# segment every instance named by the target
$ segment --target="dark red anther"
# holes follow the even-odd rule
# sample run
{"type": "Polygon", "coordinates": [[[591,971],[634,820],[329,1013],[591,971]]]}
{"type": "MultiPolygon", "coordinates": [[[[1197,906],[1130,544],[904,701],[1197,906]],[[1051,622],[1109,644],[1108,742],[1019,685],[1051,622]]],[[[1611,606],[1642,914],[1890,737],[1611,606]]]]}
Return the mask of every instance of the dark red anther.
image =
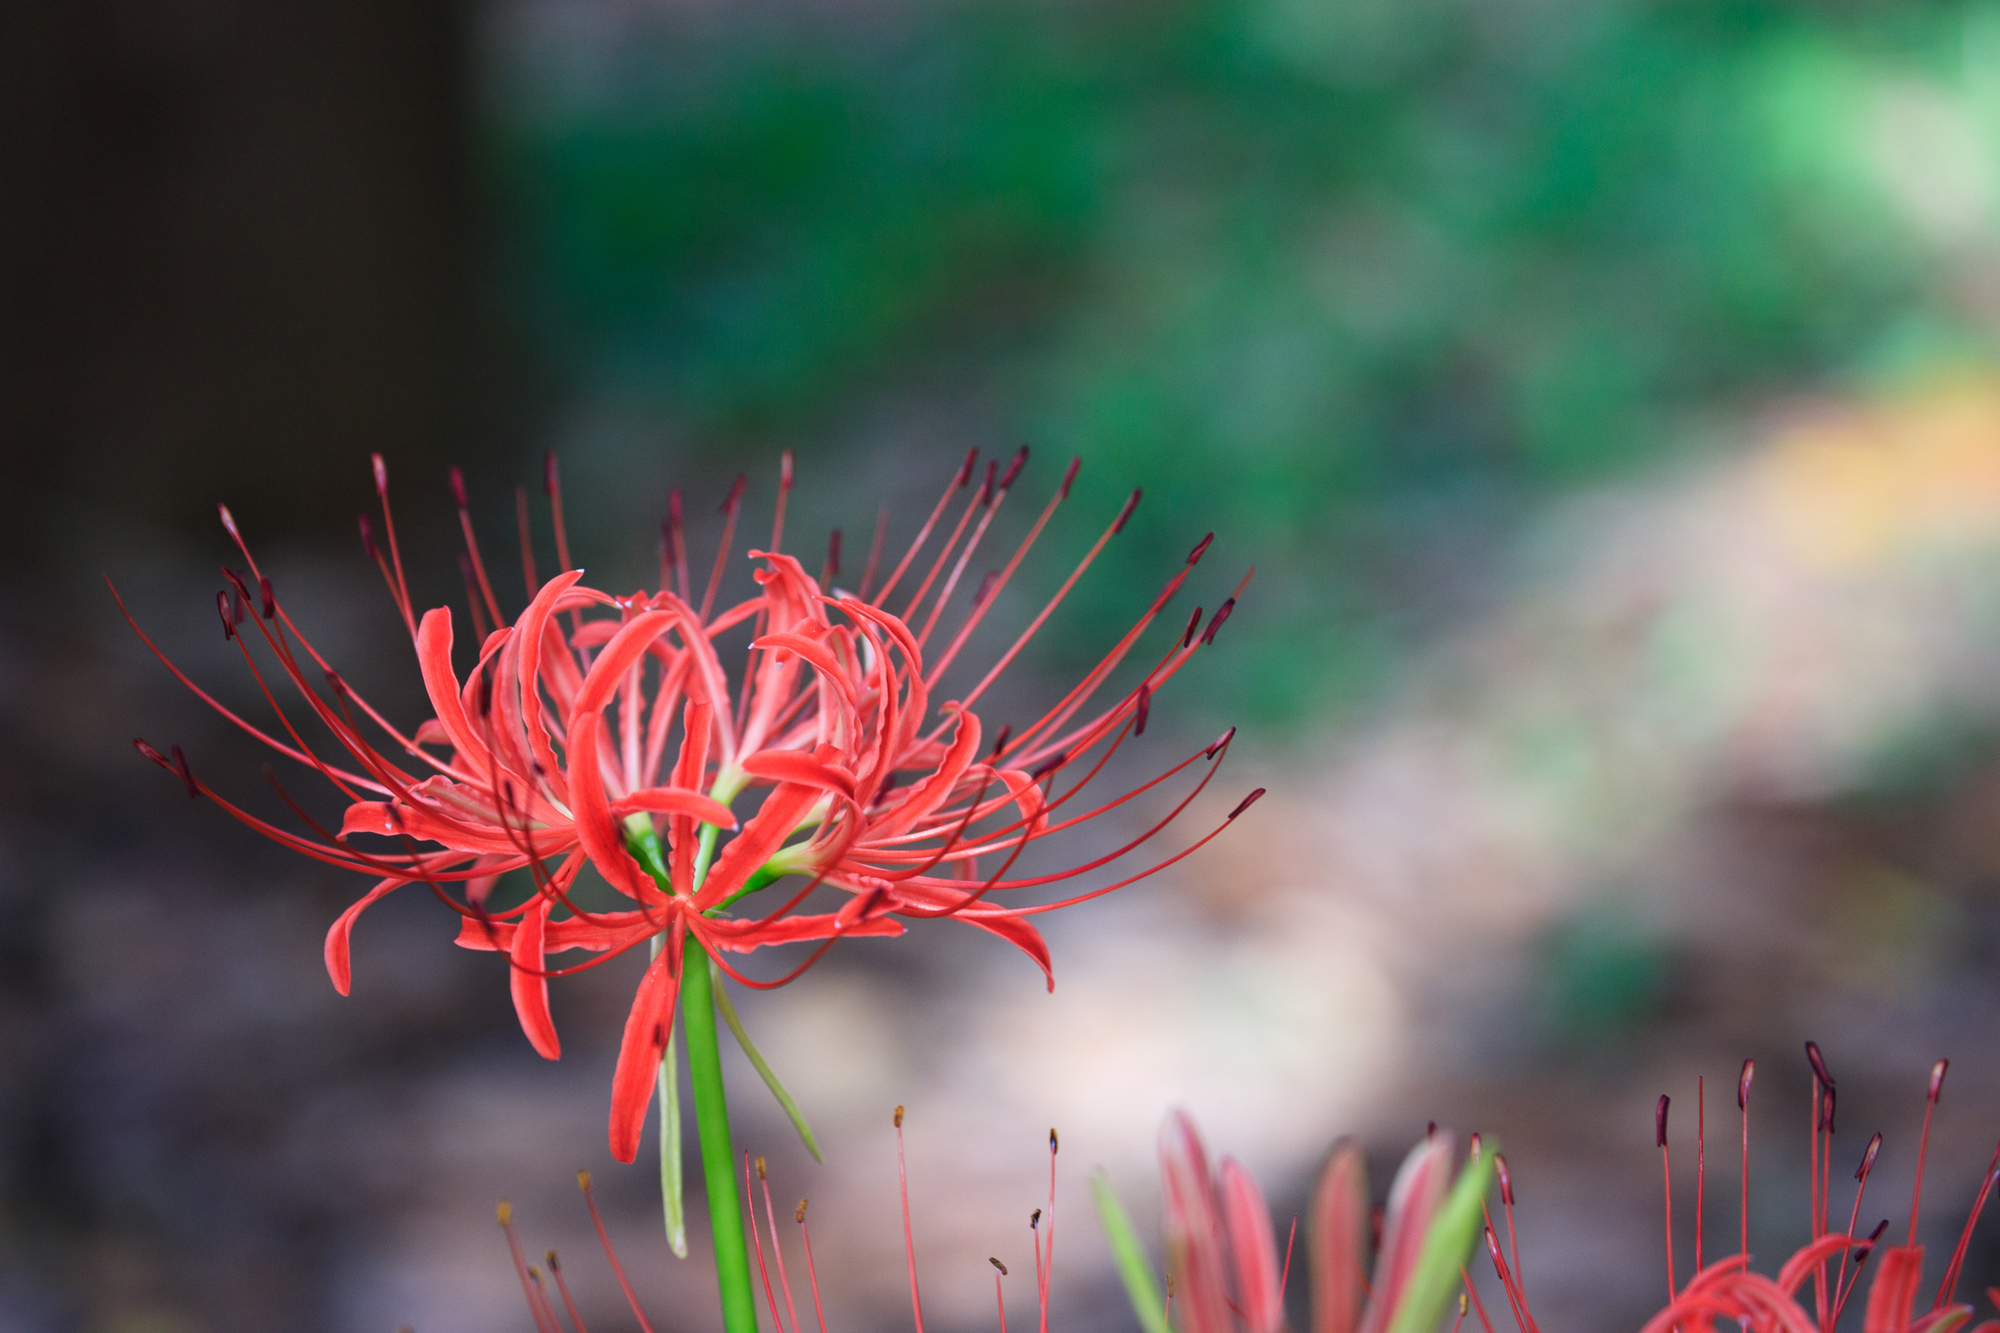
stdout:
{"type": "Polygon", "coordinates": [[[739,505],[747,483],[747,477],[743,474],[739,473],[718,512],[728,515],[733,514],[739,505]]]}
{"type": "Polygon", "coordinates": [[[371,454],[371,465],[374,483],[380,497],[386,498],[387,484],[386,466],[381,454],[377,452],[371,454]]]}
{"type": "Polygon", "coordinates": [[[671,519],[663,519],[660,524],[660,533],[662,540],[662,558],[667,569],[671,570],[674,566],[675,559],[673,538],[675,526],[671,519]]]}
{"type": "Polygon", "coordinates": [[[171,756],[173,768],[181,778],[191,799],[199,799],[200,791],[191,773],[190,768],[180,745],[176,744],[171,747],[171,756]]]}
{"type": "Polygon", "coordinates": [[[134,738],[133,743],[136,750],[144,757],[157,764],[168,767],[168,761],[161,753],[142,738],[134,738]]]}
{"type": "Polygon", "coordinates": [[[1150,708],[1150,687],[1142,681],[1138,689],[1136,698],[1134,735],[1143,735],[1148,721],[1150,708]]]}
{"type": "Polygon", "coordinates": [[[260,618],[268,621],[274,618],[276,613],[274,591],[269,577],[260,576],[259,581],[260,618]]]}
{"type": "Polygon", "coordinates": [[[339,699],[345,701],[348,697],[348,691],[343,679],[337,671],[329,668],[324,673],[327,684],[331,692],[339,699]]]}
{"type": "Polygon", "coordinates": [[[1003,724],[996,738],[992,754],[996,757],[1003,753],[1011,736],[1011,724],[1003,724]]]}
{"type": "Polygon", "coordinates": [[[1037,1228],[1042,1215],[1042,1210],[1038,1207],[1031,1212],[1030,1221],[1031,1230],[1037,1228]]]}
{"type": "Polygon", "coordinates": [[[995,495],[995,484],[997,469],[997,462],[989,461],[984,480],[977,498],[978,505],[983,508],[993,503],[995,495]]]}
{"type": "Polygon", "coordinates": [[[1927,1100],[1935,1105],[1940,1096],[1942,1087],[1949,1063],[1948,1059],[1941,1059],[1935,1064],[1931,1073],[1927,1094],[1927,1100]]]}
{"type": "Polygon", "coordinates": [[[1057,1153],[1059,1149],[1059,1142],[1056,1129],[1052,1127],[1049,1132],[1049,1143],[1052,1156],[1057,1153]]]}
{"type": "Polygon", "coordinates": [[[971,602],[971,606],[976,609],[984,605],[991,593],[999,575],[997,570],[988,570],[974,591],[971,602]]]}
{"type": "Polygon", "coordinates": [[[554,450],[546,450],[544,460],[544,487],[545,495],[551,498],[555,497],[559,489],[559,479],[557,459],[554,450]]]}
{"type": "Polygon", "coordinates": [[[989,1257],[989,1262],[999,1273],[1003,1277],[1008,1275],[1008,1270],[1004,1264],[995,1257],[989,1257]]]}
{"type": "Polygon", "coordinates": [[[1855,1247],[1857,1271],[1860,1263],[1864,1262],[1877,1244],[1889,1225],[1888,1218],[1880,1221],[1877,1226],[1867,1239],[1855,1247]]]}
{"type": "Polygon", "coordinates": [[[1511,1178],[1503,1155],[1495,1154],[1495,1165],[1504,1204],[1509,1207],[1515,1206],[1515,1199],[1511,1178]]]}
{"type": "Polygon", "coordinates": [[[1878,1131],[1871,1138],[1853,1178],[1858,1182],[1864,1182],[1876,1159],[1883,1141],[1883,1135],[1878,1131]]]}
{"type": "Polygon", "coordinates": [[[1250,792],[1229,814],[1225,822],[1232,821],[1243,813],[1265,794],[1266,788],[1259,787],[1250,792]]]}
{"type": "Polygon", "coordinates": [[[1029,447],[1024,445],[1019,450],[998,483],[999,490],[1004,492],[1009,489],[1023,468],[1030,452],[1029,447]]]}
{"type": "Polygon", "coordinates": [[[220,520],[233,540],[241,541],[240,532],[232,513],[226,504],[218,504],[217,508],[220,520]]]}
{"type": "Polygon", "coordinates": [[[956,481],[956,487],[961,489],[969,484],[976,462],[979,451],[976,446],[969,449],[959,471],[956,481]]]}
{"type": "Polygon", "coordinates": [[[1483,1142],[1479,1133],[1473,1132],[1469,1140],[1469,1161],[1475,1162],[1479,1160],[1483,1146],[1483,1142]]]}
{"type": "Polygon", "coordinates": [[[1747,1109],[1747,1100],[1754,1077],[1755,1069],[1754,1059],[1745,1058],[1739,1075],[1738,1092],[1739,1111],[1747,1109]]]}
{"type": "Polygon", "coordinates": [[[793,483],[794,463],[793,453],[790,449],[782,450],[779,485],[781,490],[787,492],[791,489],[793,483]]]}
{"type": "Polygon", "coordinates": [[[682,493],[677,486],[671,490],[668,499],[669,518],[672,526],[676,530],[680,528],[683,522],[682,493]]]}
{"type": "Polygon", "coordinates": [[[1816,1077],[1822,1085],[1829,1089],[1835,1087],[1835,1081],[1828,1071],[1817,1043],[1809,1040],[1805,1044],[1805,1053],[1816,1077]]]}
{"type": "Polygon", "coordinates": [[[1223,751],[1232,741],[1237,728],[1232,725],[1204,751],[1204,758],[1212,760],[1219,751],[1223,751]]]}
{"type": "Polygon", "coordinates": [[[364,512],[359,515],[359,529],[365,553],[370,560],[378,558],[377,549],[370,519],[364,512]]]}
{"type": "Polygon", "coordinates": [[[451,491],[456,506],[461,510],[467,510],[469,506],[462,470],[456,464],[449,469],[448,478],[451,491]]]}
{"type": "Polygon", "coordinates": [[[1828,1086],[1823,1109],[1821,1128],[1830,1135],[1834,1132],[1835,1110],[1837,1099],[1836,1089],[1828,1086]]]}
{"type": "Polygon", "coordinates": [[[1132,514],[1136,509],[1142,497],[1142,488],[1135,488],[1125,503],[1111,529],[1113,535],[1120,533],[1126,525],[1132,514]]]}
{"type": "Polygon", "coordinates": [[[831,531],[829,539],[827,560],[828,578],[837,578],[841,571],[842,531],[838,527],[831,531]]]}
{"type": "Polygon", "coordinates": [[[1434,1140],[1437,1132],[1437,1123],[1434,1119],[1427,1123],[1426,1138],[1427,1141],[1434,1140]]]}
{"type": "Polygon", "coordinates": [[[1029,781],[1035,782],[1055,771],[1068,762],[1067,752],[1059,752],[1040,763],[1029,774],[1029,781]]]}
{"type": "Polygon", "coordinates": [[[1192,565],[1197,564],[1214,540],[1214,533],[1210,532],[1199,541],[1189,553],[1186,563],[1192,565]]]}
{"type": "Polygon", "coordinates": [[[1059,499],[1067,499],[1074,481],[1080,469],[1081,460],[1079,456],[1073,458],[1066,471],[1059,490],[1059,499]]]}
{"type": "Polygon", "coordinates": [[[1211,646],[1219,630],[1232,614],[1236,598],[1230,597],[1220,606],[1201,637],[1203,647],[1211,646]]]}
{"type": "Polygon", "coordinates": [[[1656,1146],[1663,1148],[1667,1145],[1667,1132],[1670,1098],[1665,1093],[1659,1097],[1656,1109],[1656,1146]]]}
{"type": "Polygon", "coordinates": [[[225,637],[226,642],[235,639],[234,621],[232,615],[232,595],[228,592],[219,589],[216,595],[218,611],[225,637]]]}
{"type": "Polygon", "coordinates": [[[1203,610],[1202,606],[1196,606],[1189,619],[1183,637],[1182,648],[1185,649],[1192,644],[1195,633],[1199,626],[1203,615],[1203,610]]]}

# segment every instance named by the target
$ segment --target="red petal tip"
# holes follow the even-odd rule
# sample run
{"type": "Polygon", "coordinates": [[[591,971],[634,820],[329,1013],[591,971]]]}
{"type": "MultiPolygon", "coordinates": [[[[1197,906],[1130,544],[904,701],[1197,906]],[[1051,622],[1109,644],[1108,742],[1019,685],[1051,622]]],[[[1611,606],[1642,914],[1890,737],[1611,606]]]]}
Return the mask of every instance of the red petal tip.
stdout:
{"type": "Polygon", "coordinates": [[[1126,525],[1139,503],[1143,493],[1141,488],[1135,488],[1123,506],[1111,530],[1114,535],[1120,533],[1126,525]]]}
{"type": "Polygon", "coordinates": [[[559,476],[556,453],[552,450],[546,450],[544,460],[544,485],[545,495],[551,498],[555,497],[559,490],[559,476]]]}
{"type": "Polygon", "coordinates": [[[1022,446],[1014,457],[1005,473],[999,481],[999,490],[1004,491],[1010,488],[1025,465],[1030,451],[1028,446],[1022,446]]]}
{"type": "Polygon", "coordinates": [[[1197,564],[1214,540],[1215,533],[1210,532],[1201,539],[1189,553],[1186,563],[1192,565],[1197,564]]]}
{"type": "Polygon", "coordinates": [[[462,470],[455,465],[449,469],[448,480],[452,496],[457,507],[461,510],[467,510],[469,506],[462,470]]]}
{"type": "Polygon", "coordinates": [[[1668,1095],[1663,1094],[1659,1097],[1656,1107],[1656,1146],[1664,1148],[1667,1142],[1667,1133],[1670,1099],[1668,1095]]]}
{"type": "Polygon", "coordinates": [[[1265,788],[1259,787],[1248,794],[1243,799],[1231,812],[1225,822],[1230,822],[1242,814],[1267,793],[1265,788]]]}
{"type": "Polygon", "coordinates": [[[1059,492],[1059,499],[1067,499],[1074,481],[1080,469],[1081,459],[1079,455],[1072,459],[1065,473],[1059,492]]]}
{"type": "Polygon", "coordinates": [[[732,514],[740,503],[747,481],[747,477],[739,473],[718,512],[725,514],[732,514]]]}
{"type": "Polygon", "coordinates": [[[375,486],[379,496],[386,497],[387,485],[387,475],[385,462],[381,454],[377,452],[371,454],[371,467],[375,486]]]}
{"type": "Polygon", "coordinates": [[[1948,1059],[1940,1059],[1934,1066],[1930,1076],[1927,1094],[1927,1100],[1934,1103],[1939,1099],[1949,1063],[1948,1059]]]}

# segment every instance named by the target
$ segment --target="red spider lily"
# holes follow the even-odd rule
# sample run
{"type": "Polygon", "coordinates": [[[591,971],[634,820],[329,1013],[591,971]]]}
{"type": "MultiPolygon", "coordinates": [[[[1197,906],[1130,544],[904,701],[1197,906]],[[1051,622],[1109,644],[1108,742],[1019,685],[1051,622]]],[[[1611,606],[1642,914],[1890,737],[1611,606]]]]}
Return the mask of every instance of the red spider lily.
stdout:
{"type": "Polygon", "coordinates": [[[957,918],[1017,945],[1053,979],[1047,947],[1029,917],[1107,893],[1174,863],[1218,834],[1262,789],[1189,847],[1101,886],[1054,901],[1019,905],[1004,897],[1098,871],[1150,841],[1206,787],[1233,731],[1136,788],[1077,813],[1076,797],[1128,738],[1144,730],[1152,696],[1228,619],[1233,594],[1201,628],[1201,610],[1136,683],[1107,705],[1092,704],[1208,548],[1205,537],[1132,626],[1070,692],[1031,726],[987,740],[976,705],[1130,516],[1138,491],[1012,645],[958,699],[934,703],[939,686],[1070,489],[1075,462],[1006,564],[981,579],[946,636],[940,623],[1027,454],[973,486],[975,455],[968,453],[910,547],[877,586],[885,528],[880,522],[858,593],[838,589],[838,533],[820,578],[780,550],[792,463],[786,455],[769,550],[750,552],[758,593],[728,608],[714,606],[740,511],[741,478],[726,503],[723,543],[699,604],[691,596],[677,493],[666,525],[660,588],[619,596],[588,587],[570,561],[553,458],[546,474],[562,573],[542,583],[534,572],[525,492],[517,495],[528,605],[509,622],[492,590],[457,469],[452,472],[476,654],[462,678],[453,663],[453,614],[444,606],[416,615],[395,535],[383,462],[373,459],[386,551],[364,515],[361,532],[410,634],[434,715],[411,733],[396,728],[337,675],[284,609],[225,507],[222,522],[248,565],[217,598],[225,636],[237,643],[278,720],[266,731],[224,707],[160,654],[171,671],[234,724],[331,781],[349,802],[338,832],[326,831],[285,795],[311,833],[287,831],[249,814],[194,776],[180,751],[139,750],[264,835],[331,864],[377,876],[376,884],[333,923],[324,952],[336,988],[350,988],[349,937],[358,913],[396,888],[421,881],[462,915],[459,944],[508,955],[513,1000],[527,1038],[548,1059],[561,1051],[548,1005],[547,980],[654,944],[628,1018],[614,1079],[610,1135],[615,1156],[631,1161],[672,1020],[688,940],[737,982],[764,989],[796,978],[841,937],[900,935],[900,918],[957,918]],[[1190,788],[1158,821],[1114,851],[1052,874],[1008,876],[1027,847],[1122,806],[1192,769],[1190,788]],[[325,759],[279,702],[253,636],[345,755],[325,759]],[[725,955],[808,940],[820,947],[777,981],[740,974],[725,955]],[[631,905],[602,913],[579,906],[569,892],[587,862],[631,905]],[[498,875],[526,869],[535,889],[520,905],[489,911],[484,901],[498,875]],[[731,911],[740,899],[788,875],[803,883],[769,912],[731,911]],[[838,912],[799,910],[821,883],[852,895],[838,912]],[[734,629],[751,638],[733,681],[717,646],[734,629]],[[560,968],[547,960],[574,949],[600,956],[560,968]],[[754,788],[762,800],[740,822],[733,808],[754,788]],[[363,850],[356,835],[387,839],[389,850],[363,850]]]}

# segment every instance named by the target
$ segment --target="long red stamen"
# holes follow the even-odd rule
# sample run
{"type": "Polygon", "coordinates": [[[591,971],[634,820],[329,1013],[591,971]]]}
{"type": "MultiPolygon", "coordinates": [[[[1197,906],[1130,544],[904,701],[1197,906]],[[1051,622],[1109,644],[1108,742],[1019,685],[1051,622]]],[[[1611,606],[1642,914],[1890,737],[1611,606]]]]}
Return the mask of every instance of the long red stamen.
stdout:
{"type": "MultiPolygon", "coordinates": [[[[751,1160],[747,1150],[744,1154],[744,1197],[746,1212],[745,1225],[753,1246],[759,1274],[777,1333],[786,1333],[784,1321],[778,1309],[767,1266],[757,1221],[755,1198],[750,1178],[751,1160]]],[[[775,1238],[774,1218],[772,1224],[775,1238]]]]}
{"type": "Polygon", "coordinates": [[[554,450],[545,452],[544,465],[544,491],[551,505],[553,527],[560,574],[575,569],[568,546],[557,459],[554,450]]]}
{"type": "Polygon", "coordinates": [[[1927,1088],[1926,1107],[1913,1192],[1907,1244],[1915,1244],[1924,1168],[1932,1119],[1948,1067],[1948,1060],[1941,1059],[1933,1067],[1927,1088]]]}
{"type": "MultiPolygon", "coordinates": [[[[640,1305],[614,1249],[594,1199],[589,1171],[578,1171],[578,1183],[583,1193],[594,1225],[615,1277],[644,1333],[654,1333],[640,1305]]],[[[554,477],[552,462],[550,476],[554,477]]]]}
{"type": "Polygon", "coordinates": [[[826,1327],[811,1249],[806,1221],[808,1200],[802,1199],[795,1213],[795,1218],[800,1229],[814,1305],[820,1333],[826,1333],[826,1327]]]}
{"type": "MultiPolygon", "coordinates": [[[[371,467],[383,518],[384,532],[390,551],[390,564],[393,569],[393,597],[413,638],[416,631],[416,624],[406,576],[400,557],[400,552],[388,496],[388,487],[385,463],[380,453],[371,454],[371,467]]],[[[226,520],[226,526],[236,535],[233,520],[226,520]]]]}
{"type": "Polygon", "coordinates": [[[1740,1208],[1741,1253],[1747,1260],[1748,1250],[1748,1125],[1747,1104],[1755,1070],[1754,1060],[1746,1057],[1741,1068],[1738,1084],[1738,1102],[1742,1128],[1740,1178],[1741,1195],[1740,1208]]]}
{"type": "Polygon", "coordinates": [[[1973,1230],[1995,1185],[1996,1174],[2000,1174],[2000,1145],[1996,1145],[1995,1152],[1984,1175],[1972,1209],[1962,1231],[1934,1302],[1933,1310],[1939,1309],[1952,1300],[1973,1230]]]}
{"type": "Polygon", "coordinates": [[[1056,1160],[1059,1143],[1056,1130],[1052,1127],[1049,1133],[1049,1191],[1047,1209],[1048,1229],[1045,1236],[1046,1254],[1038,1266],[1038,1299],[1040,1318],[1039,1333],[1048,1333],[1048,1293],[1052,1277],[1055,1221],[1056,1160]]]}
{"type": "Polygon", "coordinates": [[[1697,1090],[1697,1185],[1696,1196],[1694,1269],[1698,1275],[1704,1267],[1703,1234],[1703,1220],[1705,1189],[1705,1080],[1698,1075],[1697,1090]]]}
{"type": "MultiPolygon", "coordinates": [[[[1859,1211],[1865,1193],[1866,1183],[1881,1147],[1883,1136],[1878,1131],[1870,1139],[1854,1175],[1857,1187],[1850,1214],[1850,1219],[1846,1232],[1852,1237],[1858,1222],[1859,1211]]],[[[1834,1289],[1834,1308],[1837,1313],[1845,1299],[1845,1288],[1848,1263],[1854,1252],[1850,1249],[1842,1253],[1841,1265],[1836,1274],[1834,1289]]]]}
{"type": "Polygon", "coordinates": [[[525,486],[517,485],[515,490],[518,543],[521,557],[526,596],[532,600],[541,587],[535,565],[528,494],[525,486]]]}
{"type": "Polygon", "coordinates": [[[978,454],[978,448],[969,449],[961,465],[948,484],[921,529],[884,584],[869,600],[873,606],[880,607],[887,599],[924,545],[948,506],[954,494],[968,485],[978,454]]]}
{"type": "Polygon", "coordinates": [[[1493,1327],[1467,1271],[1461,1265],[1461,1274],[1464,1292],[1470,1297],[1472,1306],[1479,1320],[1483,1333],[1494,1333],[1493,1327]]]}
{"type": "Polygon", "coordinates": [[[760,1156],[757,1161],[759,1183],[762,1191],[772,1247],[773,1260],[778,1270],[780,1284],[791,1323],[793,1333],[800,1333],[801,1326],[797,1315],[775,1223],[775,1212],[773,1207],[764,1159],[760,1156]]]}
{"type": "Polygon", "coordinates": [[[916,1333],[923,1333],[923,1320],[914,1255],[914,1245],[907,1190],[907,1177],[903,1137],[904,1106],[899,1105],[895,1108],[894,1121],[897,1145],[899,1186],[905,1233],[907,1262],[916,1333]]]}
{"type": "Polygon", "coordinates": [[[886,537],[889,513],[887,505],[883,504],[878,509],[878,515],[857,596],[863,600],[868,600],[871,586],[877,573],[886,537]]]}
{"type": "Polygon", "coordinates": [[[1668,1292],[1670,1305],[1677,1295],[1673,1251],[1672,1205],[1670,1158],[1667,1131],[1670,1097],[1662,1093],[1656,1107],[1656,1141],[1662,1155],[1664,1190],[1665,1222],[1665,1244],[1668,1292]]]}
{"type": "Polygon", "coordinates": [[[511,1205],[503,1200],[496,1209],[497,1220],[505,1235],[510,1255],[533,1320],[539,1333],[562,1333],[560,1327],[555,1324],[552,1315],[546,1311],[543,1302],[537,1300],[537,1294],[517,1235],[511,1221],[511,1205]]]}
{"type": "Polygon", "coordinates": [[[733,543],[734,533],[741,506],[742,497],[748,479],[739,473],[720,509],[724,517],[724,527],[717,554],[699,612],[699,619],[705,623],[710,617],[728,556],[733,543]]]}
{"type": "Polygon", "coordinates": [[[466,550],[479,592],[496,629],[505,627],[507,622],[500,612],[478,548],[469,513],[468,499],[461,470],[454,465],[449,472],[452,491],[466,545],[466,550]]]}
{"type": "Polygon", "coordinates": [[[772,534],[769,549],[773,552],[781,551],[784,526],[789,495],[793,482],[794,463],[792,450],[782,450],[778,494],[775,507],[772,534]]]}
{"type": "Polygon", "coordinates": [[[575,1304],[562,1273],[557,1254],[554,1250],[548,1250],[545,1257],[550,1272],[556,1283],[560,1295],[577,1333],[588,1333],[575,1304]]]}
{"type": "Polygon", "coordinates": [[[1007,1269],[997,1257],[989,1257],[989,1263],[995,1270],[995,1287],[1000,1333],[1006,1333],[1006,1324],[1002,1280],[1007,1274],[1007,1269]]]}

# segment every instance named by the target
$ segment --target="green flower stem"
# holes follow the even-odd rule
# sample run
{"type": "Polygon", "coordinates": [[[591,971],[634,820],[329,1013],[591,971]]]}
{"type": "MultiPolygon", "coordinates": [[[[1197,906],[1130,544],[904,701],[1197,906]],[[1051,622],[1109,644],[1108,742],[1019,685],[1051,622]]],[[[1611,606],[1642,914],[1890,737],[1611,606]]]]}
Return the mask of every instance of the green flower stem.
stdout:
{"type": "Polygon", "coordinates": [[[734,1189],[735,1153],[728,1117],[709,957],[700,944],[691,937],[686,941],[679,996],[693,1093],[696,1131],[701,1153],[724,1324],[729,1333],[757,1333],[758,1326],[740,1201],[734,1189]]]}
{"type": "MultiPolygon", "coordinates": [[[[678,1001],[687,1048],[696,1130],[702,1161],[720,1301],[727,1333],[759,1333],[742,1214],[734,1186],[735,1152],[729,1121],[717,1029],[715,994],[709,955],[691,936],[685,941],[678,1001]]],[[[627,818],[627,845],[664,893],[675,893],[651,819],[641,814],[627,818]]],[[[689,894],[699,888],[711,864],[720,830],[710,824],[702,827],[689,894]]],[[[669,1107],[662,1100],[663,1136],[668,1132],[669,1107]]]]}

